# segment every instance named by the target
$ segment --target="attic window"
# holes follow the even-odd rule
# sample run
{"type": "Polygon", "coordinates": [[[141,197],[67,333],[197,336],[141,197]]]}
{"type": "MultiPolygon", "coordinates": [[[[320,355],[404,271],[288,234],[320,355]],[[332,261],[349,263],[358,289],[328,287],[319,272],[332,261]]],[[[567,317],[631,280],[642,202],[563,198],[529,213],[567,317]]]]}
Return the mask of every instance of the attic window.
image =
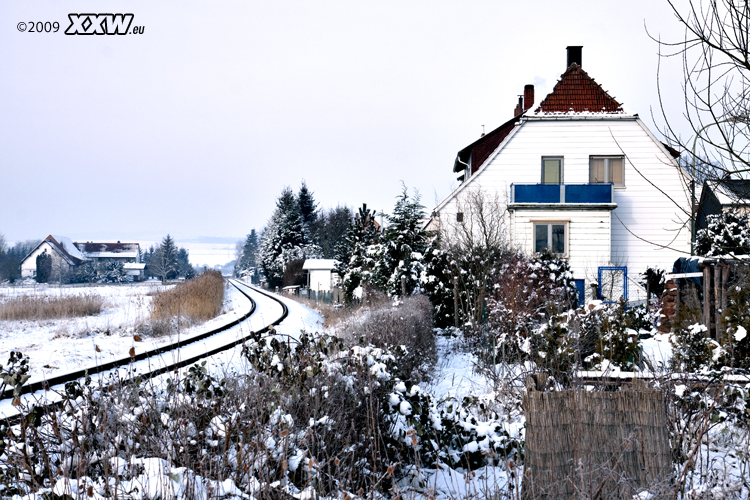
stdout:
{"type": "Polygon", "coordinates": [[[624,187],[624,159],[622,156],[612,157],[602,157],[592,156],[590,159],[590,183],[610,183],[620,187],[624,187]]]}
{"type": "Polygon", "coordinates": [[[542,157],[542,184],[562,184],[563,166],[563,157],[542,157]]]}
{"type": "Polygon", "coordinates": [[[464,213],[462,212],[458,212],[456,215],[456,220],[458,223],[462,223],[464,220],[464,213]]]}

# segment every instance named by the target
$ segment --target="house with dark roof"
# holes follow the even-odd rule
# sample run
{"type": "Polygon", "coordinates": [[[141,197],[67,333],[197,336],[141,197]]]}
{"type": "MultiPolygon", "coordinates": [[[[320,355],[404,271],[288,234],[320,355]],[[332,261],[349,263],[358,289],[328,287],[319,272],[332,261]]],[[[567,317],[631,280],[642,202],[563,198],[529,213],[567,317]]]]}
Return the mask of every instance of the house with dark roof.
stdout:
{"type": "Polygon", "coordinates": [[[104,242],[74,242],[66,237],[49,235],[21,261],[21,271],[22,277],[36,278],[37,273],[36,260],[38,256],[45,252],[52,257],[52,272],[51,281],[64,280],[74,268],[86,261],[99,262],[117,262],[122,263],[126,275],[136,278],[143,277],[145,265],[140,262],[140,243],[104,242]]]}
{"type": "Polygon", "coordinates": [[[21,276],[24,278],[36,278],[37,272],[37,268],[36,263],[37,257],[45,253],[51,257],[51,273],[50,280],[56,281],[68,275],[71,270],[82,263],[86,259],[72,241],[66,237],[49,235],[36,246],[21,262],[21,276]]]}
{"type": "Polygon", "coordinates": [[[650,267],[670,268],[677,258],[690,253],[690,176],[676,161],[679,153],[657,140],[636,113],[627,110],[582,68],[582,47],[568,47],[568,65],[551,92],[534,108],[534,87],[527,84],[511,119],[458,152],[452,170],[459,175],[460,185],[434,209],[430,228],[438,228],[448,235],[462,226],[473,224],[469,203],[476,202],[476,193],[484,193],[486,199],[501,199],[511,244],[530,254],[547,249],[568,259],[580,292],[590,293],[587,284],[598,283],[600,295],[604,285],[602,272],[617,272],[621,283],[617,293],[638,299],[638,275],[650,267]]]}
{"type": "Polygon", "coordinates": [[[696,215],[696,231],[707,228],[708,225],[707,216],[712,215],[717,215],[723,212],[733,209],[741,213],[750,213],[750,180],[740,179],[724,179],[704,182],[701,192],[700,199],[696,215]]]}

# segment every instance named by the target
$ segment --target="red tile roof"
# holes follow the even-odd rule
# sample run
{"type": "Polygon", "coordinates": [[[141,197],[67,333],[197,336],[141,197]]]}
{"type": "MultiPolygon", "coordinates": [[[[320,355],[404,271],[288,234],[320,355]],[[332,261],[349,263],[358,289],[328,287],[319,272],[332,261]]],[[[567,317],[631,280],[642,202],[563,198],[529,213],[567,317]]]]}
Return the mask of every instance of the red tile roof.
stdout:
{"type": "Polygon", "coordinates": [[[605,113],[622,112],[622,106],[612,97],[592,78],[576,64],[571,64],[554,87],[553,91],[542,101],[535,112],[600,112],[605,113]]]}
{"type": "Polygon", "coordinates": [[[520,114],[484,136],[460,151],[454,164],[454,172],[459,172],[465,168],[465,164],[470,162],[471,166],[471,174],[475,173],[484,162],[507,136],[511,131],[520,119],[520,114]]]}

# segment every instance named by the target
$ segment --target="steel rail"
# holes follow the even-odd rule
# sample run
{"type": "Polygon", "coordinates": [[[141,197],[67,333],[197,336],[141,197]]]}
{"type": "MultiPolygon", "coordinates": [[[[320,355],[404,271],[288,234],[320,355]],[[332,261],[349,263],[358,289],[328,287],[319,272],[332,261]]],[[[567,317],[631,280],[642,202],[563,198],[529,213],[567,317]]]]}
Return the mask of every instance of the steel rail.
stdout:
{"type": "MultiPolygon", "coordinates": [[[[256,302],[232,280],[228,282],[233,286],[251,302],[252,306],[249,312],[241,317],[220,327],[186,339],[180,340],[172,344],[143,352],[131,357],[122,358],[47,379],[24,385],[18,395],[28,394],[42,390],[49,390],[53,387],[84,378],[91,375],[109,371],[128,366],[135,362],[145,360],[195,343],[227,330],[242,323],[255,313],[257,306],[256,302]]],[[[252,332],[242,338],[203,353],[145,373],[137,374],[142,379],[147,379],[191,364],[201,359],[235,347],[252,338],[259,338],[262,333],[277,325],[288,316],[288,309],[286,305],[272,295],[253,287],[256,292],[266,296],[279,303],[282,307],[282,315],[275,321],[256,332],[252,332]]],[[[15,397],[14,389],[7,389],[0,397],[3,400],[15,397]]],[[[250,287],[240,282],[241,286],[250,287]]]]}

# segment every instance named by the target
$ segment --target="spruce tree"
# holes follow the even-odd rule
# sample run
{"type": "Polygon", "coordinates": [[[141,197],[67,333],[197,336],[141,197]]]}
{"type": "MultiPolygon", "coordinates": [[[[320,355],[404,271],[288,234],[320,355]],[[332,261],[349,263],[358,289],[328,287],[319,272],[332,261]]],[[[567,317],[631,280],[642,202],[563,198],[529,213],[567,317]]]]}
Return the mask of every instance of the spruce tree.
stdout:
{"type": "Polygon", "coordinates": [[[308,189],[304,180],[303,179],[297,198],[300,214],[304,223],[310,232],[312,232],[318,217],[318,212],[317,208],[318,206],[313,197],[313,193],[308,189]]]}
{"type": "Polygon", "coordinates": [[[257,259],[271,287],[281,286],[285,263],[291,260],[303,258],[316,257],[320,256],[320,250],[311,240],[300,211],[298,202],[290,188],[286,187],[278,198],[275,211],[262,235],[257,259]]]}
{"type": "MultiPolygon", "coordinates": [[[[256,256],[259,248],[259,243],[257,234],[255,229],[252,229],[250,233],[246,235],[246,239],[243,245],[240,257],[235,264],[235,276],[242,276],[252,270],[257,269],[256,260],[256,256]]],[[[257,270],[252,273],[253,282],[257,282],[257,270]]]]}
{"type": "Polygon", "coordinates": [[[344,291],[346,301],[351,302],[354,298],[354,292],[359,286],[377,288],[383,287],[373,279],[383,273],[375,272],[381,264],[379,256],[382,253],[379,248],[382,241],[381,233],[375,221],[375,212],[367,208],[367,204],[363,204],[355,218],[350,221],[350,225],[345,234],[335,249],[334,257],[337,261],[336,271],[342,278],[342,287],[344,291]]]}
{"type": "Polygon", "coordinates": [[[424,209],[417,192],[413,197],[409,197],[407,188],[403,185],[402,194],[398,199],[392,215],[388,216],[389,224],[385,231],[386,247],[384,269],[388,272],[387,283],[387,293],[398,296],[402,294],[402,276],[405,277],[406,294],[410,294],[420,290],[420,279],[424,269],[422,262],[424,253],[427,248],[427,234],[423,227],[424,209]]]}
{"type": "Polygon", "coordinates": [[[150,259],[151,271],[154,275],[159,277],[163,283],[168,279],[172,279],[176,277],[179,268],[178,264],[177,255],[178,251],[173,239],[168,234],[163,240],[150,259]]]}

